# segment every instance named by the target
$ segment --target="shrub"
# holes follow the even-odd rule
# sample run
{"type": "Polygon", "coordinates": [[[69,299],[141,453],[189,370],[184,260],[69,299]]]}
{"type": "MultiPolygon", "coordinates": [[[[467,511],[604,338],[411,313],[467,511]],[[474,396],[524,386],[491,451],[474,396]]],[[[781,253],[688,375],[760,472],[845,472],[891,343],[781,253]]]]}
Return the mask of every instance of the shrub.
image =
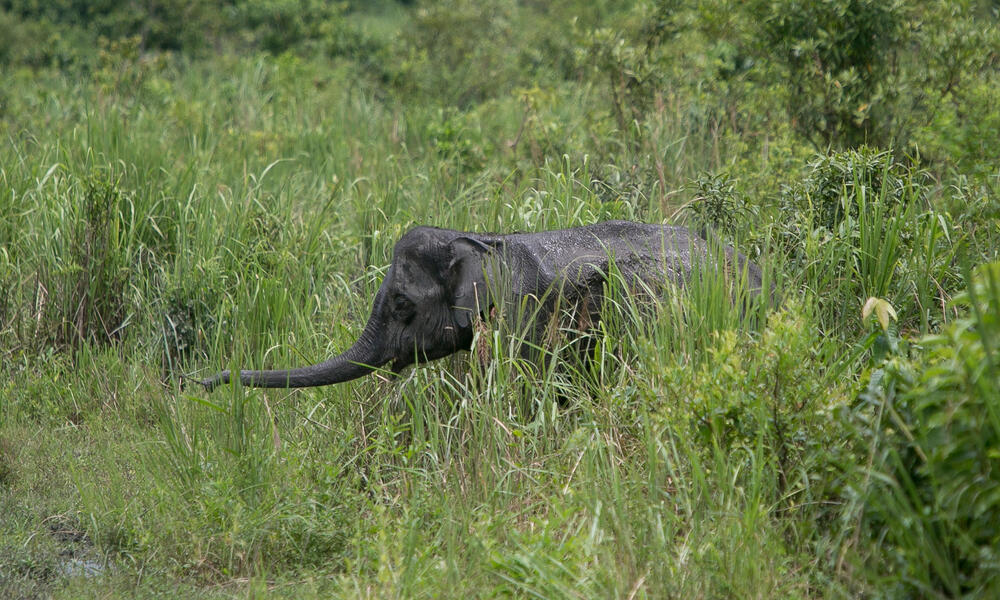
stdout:
{"type": "Polygon", "coordinates": [[[474,172],[482,169],[486,162],[481,135],[476,133],[468,115],[451,110],[442,110],[438,111],[437,119],[428,124],[427,135],[433,148],[443,159],[455,161],[463,172],[474,172]]]}
{"type": "Polygon", "coordinates": [[[497,95],[514,84],[518,78],[517,66],[513,7],[499,1],[477,2],[466,0],[450,0],[431,4],[417,10],[404,42],[407,56],[402,68],[403,86],[440,99],[447,104],[464,107],[497,95]]]}
{"type": "Polygon", "coordinates": [[[964,89],[951,95],[950,101],[941,101],[927,126],[920,129],[914,136],[922,151],[935,161],[957,166],[960,171],[979,179],[997,178],[1000,161],[1000,144],[995,143],[1000,137],[1000,113],[997,109],[1000,104],[1000,77],[994,76],[969,85],[964,89]]]}
{"type": "Polygon", "coordinates": [[[947,320],[946,301],[956,289],[955,262],[967,250],[959,241],[964,233],[948,214],[935,209],[927,199],[932,191],[922,173],[894,160],[890,154],[863,147],[858,150],[831,153],[812,162],[800,184],[786,188],[781,195],[776,226],[780,236],[779,247],[801,285],[816,295],[824,328],[853,335],[857,330],[856,307],[868,297],[884,298],[897,307],[904,320],[903,327],[918,327],[925,332],[947,320]]]}
{"type": "Polygon", "coordinates": [[[86,49],[95,46],[95,36],[79,27],[60,26],[47,21],[37,21],[4,11],[0,4],[0,31],[5,32],[0,38],[0,66],[20,66],[32,68],[54,67],[63,68],[78,65],[87,65],[94,59],[86,49]]]}
{"type": "Polygon", "coordinates": [[[236,4],[234,10],[237,20],[247,32],[248,38],[266,51],[277,54],[309,42],[324,38],[330,23],[341,19],[345,8],[342,4],[332,4],[315,0],[302,1],[296,0],[253,0],[236,4]]]}
{"type": "Polygon", "coordinates": [[[820,2],[803,2],[799,0],[779,0],[757,8],[765,13],[761,40],[763,53],[780,66],[786,85],[786,104],[789,117],[799,132],[819,146],[835,145],[848,148],[871,140],[876,143],[888,141],[888,133],[879,120],[881,110],[892,98],[893,90],[890,80],[897,49],[903,41],[904,21],[903,5],[897,0],[839,0],[820,2]]]}
{"type": "Polygon", "coordinates": [[[37,2],[30,0],[2,0],[0,4],[0,10],[5,10],[26,20],[79,28],[110,39],[115,39],[137,35],[141,37],[144,47],[168,50],[193,49],[200,47],[211,34],[218,32],[220,24],[217,2],[213,0],[151,0],[140,3],[125,4],[104,0],[96,2],[81,0],[58,0],[50,2],[37,2]]]}
{"type": "Polygon", "coordinates": [[[683,3],[676,0],[660,0],[654,4],[642,6],[634,22],[622,27],[597,27],[586,33],[577,51],[578,61],[595,72],[599,83],[607,83],[615,120],[621,133],[631,131],[632,123],[643,120],[653,103],[655,96],[666,85],[664,61],[673,60],[674,56],[664,56],[658,51],[665,42],[676,37],[684,27],[680,17],[683,3]]]}
{"type": "Polygon", "coordinates": [[[873,376],[860,429],[875,450],[876,475],[872,478],[859,465],[856,479],[864,503],[862,521],[875,553],[881,557],[874,576],[889,578],[892,596],[993,597],[1000,593],[1000,562],[996,551],[1000,544],[1000,410],[1000,349],[997,345],[1000,335],[1000,263],[991,263],[976,269],[966,293],[957,298],[967,315],[945,328],[942,334],[921,339],[922,354],[912,362],[896,358],[873,376]]]}
{"type": "Polygon", "coordinates": [[[689,427],[707,457],[713,450],[730,457],[744,452],[747,459],[760,461],[772,479],[773,486],[766,486],[776,494],[770,502],[789,502],[800,507],[833,491],[820,488],[819,476],[827,471],[845,440],[832,417],[837,408],[846,405],[846,391],[827,377],[820,334],[810,310],[801,304],[794,303],[772,316],[765,330],[755,339],[728,331],[717,334],[699,365],[679,365],[667,371],[661,388],[668,394],[662,417],[675,428],[689,427]]]}
{"type": "Polygon", "coordinates": [[[105,174],[93,173],[82,184],[79,212],[72,215],[67,261],[56,265],[50,276],[50,304],[55,312],[48,315],[56,328],[56,343],[76,346],[86,343],[109,343],[120,339],[131,308],[128,295],[133,265],[131,227],[134,223],[134,207],[129,196],[118,187],[118,183],[105,174]]]}
{"type": "Polygon", "coordinates": [[[894,206],[902,203],[907,182],[911,175],[904,166],[896,162],[889,151],[879,151],[866,145],[858,149],[832,153],[818,156],[807,168],[807,172],[801,184],[788,187],[784,192],[784,201],[795,212],[812,212],[812,225],[834,231],[849,214],[853,219],[858,217],[858,206],[853,200],[860,195],[870,202],[879,201],[894,206]]]}
{"type": "Polygon", "coordinates": [[[747,216],[748,208],[744,197],[737,189],[735,180],[726,173],[715,174],[705,173],[696,178],[693,182],[695,197],[686,207],[693,214],[697,225],[702,229],[710,227],[722,234],[728,239],[732,239],[741,218],[747,216]]]}
{"type": "Polygon", "coordinates": [[[546,18],[533,3],[519,3],[500,0],[445,0],[421,6],[414,11],[398,48],[400,57],[394,80],[400,91],[408,94],[417,93],[440,103],[466,109],[485,100],[503,96],[518,87],[564,78],[571,69],[571,48],[566,31],[571,21],[546,18]],[[546,49],[551,54],[542,54],[539,49],[546,49]]]}
{"type": "Polygon", "coordinates": [[[161,373],[165,378],[179,370],[181,365],[196,352],[203,351],[206,343],[206,332],[216,331],[218,327],[217,319],[213,311],[213,299],[216,303],[221,294],[219,281],[213,279],[209,273],[199,272],[197,277],[187,274],[186,280],[179,283],[175,282],[168,276],[163,276],[167,280],[161,291],[161,297],[157,299],[157,310],[160,318],[157,345],[160,351],[161,373]]]}
{"type": "Polygon", "coordinates": [[[0,253],[0,281],[8,285],[0,295],[0,306],[6,310],[0,321],[0,339],[8,340],[11,353],[29,349],[77,349],[86,344],[104,345],[122,340],[135,311],[134,297],[141,231],[146,224],[137,219],[133,193],[120,187],[120,176],[95,169],[91,174],[79,178],[69,177],[65,190],[55,185],[51,204],[30,214],[52,233],[40,238],[31,225],[0,253]]]}
{"type": "Polygon", "coordinates": [[[902,110],[900,116],[910,120],[902,134],[919,146],[921,153],[934,162],[959,166],[963,173],[984,177],[996,176],[998,145],[990,142],[1000,136],[1000,118],[996,109],[998,99],[997,65],[1000,61],[1000,30],[997,19],[998,4],[974,0],[936,0],[919,4],[919,27],[914,28],[914,56],[909,68],[913,70],[913,91],[909,104],[914,114],[908,115],[902,110]]]}

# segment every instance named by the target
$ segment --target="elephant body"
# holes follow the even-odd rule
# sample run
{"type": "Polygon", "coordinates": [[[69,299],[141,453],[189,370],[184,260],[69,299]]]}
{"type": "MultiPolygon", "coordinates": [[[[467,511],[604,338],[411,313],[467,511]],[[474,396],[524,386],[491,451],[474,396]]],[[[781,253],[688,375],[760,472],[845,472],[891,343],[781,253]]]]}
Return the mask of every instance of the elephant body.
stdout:
{"type": "MultiPolygon", "coordinates": [[[[633,293],[661,293],[670,285],[683,286],[691,276],[693,263],[709,256],[708,242],[684,227],[609,220],[589,226],[533,233],[495,234],[472,233],[421,226],[410,230],[395,244],[392,261],[374,300],[371,315],[358,340],[343,353],[324,362],[290,370],[240,371],[240,380],[244,386],[286,388],[325,385],[355,379],[391,362],[394,373],[413,363],[434,360],[471,347],[476,321],[495,307],[510,308],[531,316],[536,333],[544,328],[544,321],[557,310],[572,310],[583,327],[595,321],[601,310],[605,285],[611,273],[633,293]]],[[[761,269],[730,247],[725,248],[727,270],[745,278],[746,289],[753,295],[761,290],[761,269]]],[[[209,390],[231,380],[229,370],[200,382],[209,390]]]]}

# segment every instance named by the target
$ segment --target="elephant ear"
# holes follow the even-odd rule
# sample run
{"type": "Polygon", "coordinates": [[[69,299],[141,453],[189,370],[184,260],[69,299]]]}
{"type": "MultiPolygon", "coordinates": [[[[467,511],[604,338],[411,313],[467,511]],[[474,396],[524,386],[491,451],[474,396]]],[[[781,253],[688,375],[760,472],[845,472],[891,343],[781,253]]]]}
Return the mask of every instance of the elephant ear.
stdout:
{"type": "Polygon", "coordinates": [[[490,303],[487,279],[490,269],[488,257],[495,251],[493,247],[479,240],[468,237],[460,237],[450,242],[451,259],[448,269],[448,282],[452,305],[456,314],[455,320],[459,327],[469,328],[477,316],[488,309],[490,303]]]}

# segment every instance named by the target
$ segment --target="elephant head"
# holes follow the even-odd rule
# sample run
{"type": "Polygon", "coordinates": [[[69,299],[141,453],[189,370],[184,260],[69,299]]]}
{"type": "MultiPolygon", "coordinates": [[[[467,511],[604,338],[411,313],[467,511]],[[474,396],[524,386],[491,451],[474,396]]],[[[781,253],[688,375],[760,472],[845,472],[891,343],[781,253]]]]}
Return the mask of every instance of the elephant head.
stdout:
{"type": "MultiPolygon", "coordinates": [[[[496,257],[500,241],[496,238],[428,227],[418,227],[405,234],[395,245],[391,264],[374,300],[371,314],[359,338],[350,348],[326,361],[305,367],[283,370],[241,370],[238,377],[244,386],[274,388],[311,387],[344,382],[361,377],[390,362],[393,371],[397,373],[410,364],[438,359],[471,346],[475,320],[491,303],[487,282],[487,274],[496,257]]],[[[232,375],[228,369],[199,382],[208,390],[230,382],[232,375]]]]}

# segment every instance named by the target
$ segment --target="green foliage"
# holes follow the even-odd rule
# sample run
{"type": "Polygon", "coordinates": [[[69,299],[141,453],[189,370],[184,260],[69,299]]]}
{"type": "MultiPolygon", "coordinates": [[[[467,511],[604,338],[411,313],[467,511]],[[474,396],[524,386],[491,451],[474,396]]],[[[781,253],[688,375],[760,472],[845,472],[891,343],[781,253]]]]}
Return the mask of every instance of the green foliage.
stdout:
{"type": "Polygon", "coordinates": [[[14,476],[15,456],[11,443],[4,438],[0,438],[0,485],[5,486],[13,485],[14,476]]]}
{"type": "Polygon", "coordinates": [[[865,142],[882,143],[888,141],[888,132],[880,131],[882,110],[893,98],[894,90],[890,78],[897,49],[904,41],[904,11],[902,2],[877,0],[842,0],[823,2],[787,1],[767,2],[763,26],[762,48],[782,67],[787,89],[786,107],[797,130],[820,146],[832,144],[848,148],[865,142]]]}
{"type": "Polygon", "coordinates": [[[985,142],[996,133],[996,70],[1000,54],[1000,28],[997,21],[997,6],[973,0],[962,0],[953,2],[938,1],[927,3],[919,15],[919,24],[915,38],[918,50],[913,66],[921,92],[911,101],[916,113],[924,118],[912,118],[913,136],[921,151],[946,164],[961,164],[963,172],[987,177],[996,172],[996,146],[985,142]]]}
{"type": "Polygon", "coordinates": [[[826,455],[843,442],[842,432],[831,426],[831,416],[846,400],[846,391],[826,379],[822,341],[816,334],[818,329],[801,307],[793,304],[773,316],[759,338],[752,341],[737,337],[732,331],[722,331],[708,348],[703,361],[696,365],[679,364],[664,375],[663,388],[670,391],[662,417],[676,427],[683,423],[692,428],[705,452],[717,449],[724,453],[738,453],[751,449],[744,457],[763,461],[773,481],[773,502],[806,494],[822,495],[817,480],[800,479],[805,472],[817,474],[826,455]]]}
{"type": "Polygon", "coordinates": [[[0,5],[0,10],[33,22],[52,23],[86,29],[95,34],[111,39],[140,35],[144,47],[166,50],[178,50],[182,48],[196,48],[205,41],[203,36],[219,26],[219,4],[213,0],[153,0],[137,5],[124,6],[117,2],[106,0],[92,2],[85,0],[58,0],[50,2],[39,2],[35,0],[4,0],[0,5]]]}
{"type": "Polygon", "coordinates": [[[462,171],[473,172],[480,170],[485,164],[486,160],[482,141],[477,139],[476,133],[470,125],[468,115],[460,114],[453,110],[449,111],[442,109],[439,113],[439,121],[431,122],[428,126],[427,136],[434,149],[442,158],[453,160],[457,163],[462,171]]]}
{"type": "MultiPolygon", "coordinates": [[[[51,67],[62,68],[70,68],[82,64],[89,64],[93,60],[82,49],[94,44],[94,36],[78,27],[60,26],[46,20],[37,20],[23,17],[0,8],[0,28],[6,33],[0,40],[0,66],[15,66],[33,68],[51,67]]],[[[4,106],[0,103],[0,116],[4,106]]]]}
{"type": "Polygon", "coordinates": [[[511,3],[500,1],[447,0],[422,7],[415,13],[413,22],[407,33],[407,54],[401,67],[404,88],[462,108],[501,94],[519,82],[520,75],[517,39],[520,33],[515,27],[516,9],[511,3]]]}
{"type": "Polygon", "coordinates": [[[695,224],[705,227],[710,227],[730,240],[736,232],[737,224],[746,217],[747,205],[745,200],[737,189],[736,184],[727,173],[717,174],[704,173],[694,180],[695,198],[688,206],[689,211],[694,215],[695,224]]]}
{"type": "Polygon", "coordinates": [[[864,505],[863,522],[867,534],[877,541],[881,557],[875,568],[894,595],[904,597],[921,594],[993,596],[997,591],[997,562],[995,554],[1000,538],[1000,453],[1000,394],[996,393],[1000,375],[996,342],[1000,337],[1000,264],[990,263],[977,269],[966,292],[956,299],[967,314],[944,329],[941,334],[920,340],[924,353],[917,361],[893,360],[886,364],[883,379],[873,382],[865,399],[874,405],[863,430],[876,453],[875,471],[870,478],[864,471],[858,473],[864,505]]]}
{"type": "Polygon", "coordinates": [[[614,116],[620,132],[630,132],[634,122],[643,120],[652,107],[655,94],[664,84],[664,70],[659,61],[664,59],[659,47],[666,41],[676,37],[683,26],[680,17],[683,2],[676,0],[660,0],[654,3],[640,3],[640,12],[633,27],[620,30],[609,28],[598,28],[588,32],[578,51],[578,61],[595,70],[600,81],[607,82],[614,116]]]}
{"type": "Polygon", "coordinates": [[[121,340],[132,309],[129,296],[134,263],[135,217],[132,200],[109,174],[95,173],[73,186],[74,196],[62,217],[64,239],[60,240],[62,253],[52,263],[40,262],[38,274],[39,286],[38,309],[41,321],[54,325],[51,331],[39,333],[56,344],[76,347],[90,343],[102,344],[121,340]]]}
{"type": "Polygon", "coordinates": [[[908,182],[915,176],[905,166],[897,162],[888,151],[879,151],[873,147],[863,146],[858,149],[832,153],[819,157],[807,167],[807,173],[801,183],[786,188],[784,200],[793,211],[804,212],[812,211],[814,227],[821,227],[834,232],[848,216],[856,220],[858,216],[857,200],[884,203],[891,209],[910,199],[905,197],[908,182]]]}
{"type": "Polygon", "coordinates": [[[995,178],[997,174],[996,166],[1000,161],[997,146],[989,141],[1000,137],[1000,117],[996,108],[1000,100],[1000,82],[994,77],[988,76],[979,82],[966,85],[964,89],[939,103],[930,122],[914,136],[922,151],[946,163],[953,164],[964,173],[977,179],[995,178]]]}
{"type": "Polygon", "coordinates": [[[929,205],[927,198],[931,191],[926,175],[894,160],[890,153],[864,148],[828,154],[810,163],[800,183],[784,188],[776,204],[784,221],[777,226],[776,244],[816,295],[830,331],[857,332],[856,308],[869,297],[886,298],[904,317],[904,327],[920,325],[922,332],[947,319],[945,304],[961,283],[953,266],[956,255],[962,251],[962,232],[948,214],[929,205]]]}
{"type": "Polygon", "coordinates": [[[102,92],[108,95],[114,95],[124,98],[140,99],[149,95],[147,87],[151,87],[167,68],[167,61],[162,55],[154,56],[141,54],[141,36],[130,36],[111,41],[103,37],[98,39],[97,63],[93,75],[94,79],[102,85],[102,92]]]}
{"type": "Polygon", "coordinates": [[[2,3],[0,51],[0,515],[0,596],[375,597],[573,596],[586,598],[943,596],[989,594],[995,556],[995,265],[968,274],[958,267],[1000,260],[1000,205],[994,160],[996,23],[988,1],[876,5],[862,2],[474,2],[332,4],[267,1],[191,3],[161,18],[151,13],[174,4],[2,3]],[[578,314],[547,321],[543,347],[524,360],[521,322],[505,311],[478,330],[474,352],[412,369],[389,382],[378,376],[341,385],[298,391],[218,390],[209,397],[184,379],[222,368],[304,365],[338,353],[355,341],[399,235],[416,223],[483,231],[530,231],[586,224],[607,218],[684,224],[706,232],[713,248],[685,288],[641,300],[612,269],[602,321],[580,340],[578,314]],[[731,241],[764,268],[765,294],[753,302],[743,296],[747,281],[720,244],[731,241]],[[864,48],[858,35],[888,26],[905,44],[864,48]],[[144,31],[181,18],[173,42],[144,31]],[[798,30],[767,30],[805,15],[822,17],[798,30]],[[841,11],[874,11],[873,23],[831,17],[841,11]],[[818,94],[792,105],[793,83],[818,94]],[[76,561],[93,561],[105,570],[87,578],[76,561]],[[844,111],[875,98],[862,117],[844,111]],[[860,132],[883,145],[855,146],[860,132]],[[828,135],[837,147],[814,154],[828,135]]]}
{"type": "Polygon", "coordinates": [[[232,10],[237,20],[245,30],[248,37],[259,47],[269,52],[277,54],[323,39],[338,25],[347,9],[346,3],[331,3],[318,0],[254,0],[236,3],[232,10]]]}

